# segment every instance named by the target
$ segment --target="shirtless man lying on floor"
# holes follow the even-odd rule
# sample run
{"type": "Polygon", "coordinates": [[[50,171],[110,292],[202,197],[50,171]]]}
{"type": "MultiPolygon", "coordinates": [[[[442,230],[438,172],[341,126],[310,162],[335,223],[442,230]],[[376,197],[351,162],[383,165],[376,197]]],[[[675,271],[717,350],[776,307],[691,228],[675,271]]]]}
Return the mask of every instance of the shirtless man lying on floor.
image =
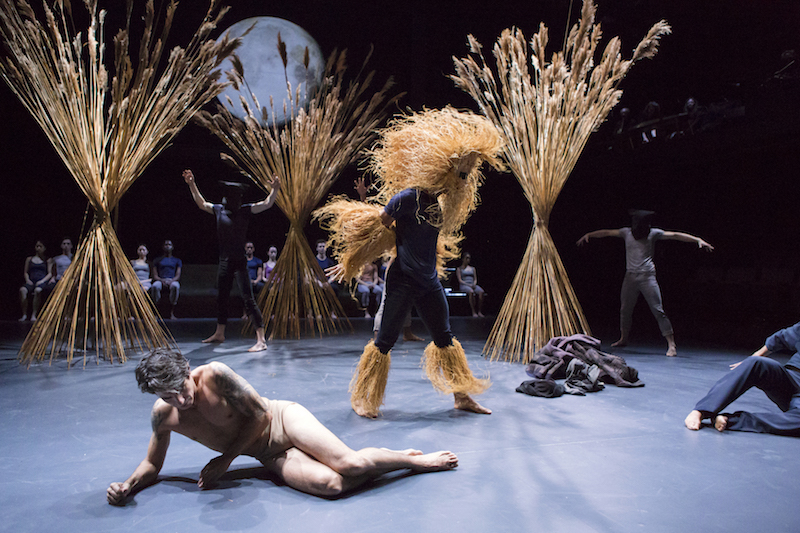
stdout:
{"type": "Polygon", "coordinates": [[[226,472],[234,458],[242,454],[256,458],[290,487],[314,495],[332,497],[351,490],[368,481],[395,470],[409,469],[413,472],[428,472],[454,469],[457,465],[457,455],[447,451],[424,454],[416,450],[394,451],[369,447],[354,452],[302,406],[293,402],[261,398],[249,383],[222,363],[214,362],[190,370],[188,361],[179,353],[158,348],[142,359],[136,370],[136,377],[142,391],[158,395],[151,414],[152,433],[146,457],[126,481],[111,483],[107,491],[108,503],[118,505],[124,504],[128,496],[155,482],[164,462],[172,432],[177,432],[221,453],[202,469],[198,483],[201,488],[211,487],[226,472]]]}

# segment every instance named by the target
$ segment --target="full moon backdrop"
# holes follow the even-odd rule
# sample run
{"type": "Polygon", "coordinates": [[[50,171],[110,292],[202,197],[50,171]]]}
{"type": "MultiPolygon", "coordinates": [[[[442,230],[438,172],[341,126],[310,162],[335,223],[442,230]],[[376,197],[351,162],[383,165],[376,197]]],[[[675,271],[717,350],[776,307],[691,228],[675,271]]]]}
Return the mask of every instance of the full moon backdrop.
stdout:
{"type": "MultiPolygon", "coordinates": [[[[604,238],[578,250],[574,242],[588,230],[627,226],[629,207],[656,210],[655,226],[699,235],[717,248],[710,255],[686,243],[663,242],[656,246],[656,262],[667,312],[674,323],[678,342],[692,340],[758,347],[767,334],[800,318],[800,247],[798,239],[800,144],[800,79],[776,80],[773,75],[788,63],[781,56],[786,49],[800,51],[800,3],[795,1],[709,0],[598,0],[598,16],[606,39],[621,36],[625,58],[653,23],[666,18],[674,33],[664,38],[656,58],[637,64],[622,85],[624,96],[607,123],[593,136],[555,206],[550,223],[551,233],[594,332],[607,342],[617,333],[620,285],[625,270],[622,240],[604,238]],[[647,102],[658,101],[663,117],[681,113],[687,97],[695,97],[705,109],[721,110],[706,130],[646,144],[614,141],[612,132],[619,108],[629,107],[635,124],[647,102]]],[[[467,54],[466,36],[471,32],[484,47],[486,57],[502,29],[517,25],[530,39],[542,21],[549,27],[552,53],[560,47],[567,23],[575,23],[580,7],[579,0],[422,2],[274,1],[233,0],[223,26],[254,16],[276,16],[302,26],[319,44],[325,58],[336,48],[348,50],[350,72],[354,75],[373,46],[369,69],[377,70],[376,87],[392,75],[397,92],[406,92],[396,110],[452,106],[476,110],[474,103],[445,76],[453,72],[452,57],[467,54]]],[[[38,127],[4,84],[0,88],[0,160],[4,259],[0,276],[1,320],[19,318],[18,292],[25,257],[32,255],[35,239],[44,239],[50,256],[58,255],[61,237],[79,238],[87,204],[38,127]]],[[[221,143],[204,129],[192,123],[147,170],[120,202],[117,235],[131,258],[140,242],[149,245],[151,260],[160,254],[161,241],[169,237],[184,265],[216,263],[217,246],[213,218],[197,209],[180,175],[183,168],[192,168],[208,201],[221,200],[216,180],[236,178],[234,171],[220,161],[221,143]]],[[[498,311],[525,249],[532,222],[530,210],[513,175],[488,172],[480,207],[465,227],[465,250],[470,251],[491,313],[498,311]]],[[[275,208],[253,219],[249,232],[262,259],[270,245],[281,248],[288,223],[275,208]]],[[[187,43],[181,27],[196,28],[207,2],[183,0],[170,36],[171,46],[187,43]]],[[[633,339],[658,339],[658,329],[642,302],[634,318],[633,339]]],[[[120,2],[100,2],[111,11],[105,27],[107,43],[121,23],[120,2]]],[[[331,191],[355,196],[353,181],[361,172],[353,164],[331,191]]],[[[325,236],[317,227],[308,227],[310,241],[325,236]]],[[[264,198],[254,187],[248,199],[264,198]]]]}

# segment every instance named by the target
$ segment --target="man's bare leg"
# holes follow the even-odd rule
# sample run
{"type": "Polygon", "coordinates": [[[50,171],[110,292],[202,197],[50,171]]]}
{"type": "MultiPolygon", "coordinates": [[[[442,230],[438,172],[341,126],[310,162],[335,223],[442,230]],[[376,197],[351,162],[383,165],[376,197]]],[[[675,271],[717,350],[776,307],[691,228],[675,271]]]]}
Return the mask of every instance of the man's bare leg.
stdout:
{"type": "Polygon", "coordinates": [[[454,393],[455,407],[457,409],[463,410],[480,414],[491,414],[491,410],[482,406],[467,394],[461,393],[454,393]]]}
{"type": "Polygon", "coordinates": [[[407,469],[418,473],[449,470],[458,466],[456,454],[446,451],[423,454],[417,450],[396,451],[377,448],[366,448],[356,451],[352,450],[322,424],[305,408],[296,403],[287,407],[283,415],[284,431],[296,448],[287,453],[285,459],[280,459],[278,465],[279,473],[289,485],[312,494],[333,496],[357,487],[367,481],[396,470],[407,469]]]}
{"type": "Polygon", "coordinates": [[[728,417],[724,415],[717,415],[714,422],[714,426],[718,431],[722,432],[726,430],[728,421],[728,417]]]}
{"type": "Polygon", "coordinates": [[[210,337],[202,341],[204,343],[220,343],[225,341],[225,333],[226,325],[217,323],[215,333],[210,337]]]}
{"type": "Polygon", "coordinates": [[[263,327],[257,328],[256,333],[256,344],[247,350],[250,352],[263,351],[267,349],[267,346],[265,338],[265,331],[263,327]]]}
{"type": "Polygon", "coordinates": [[[668,349],[666,353],[666,357],[675,357],[677,354],[677,350],[673,334],[664,336],[668,343],[668,349]]]}
{"type": "Polygon", "coordinates": [[[701,412],[697,410],[693,410],[688,415],[685,420],[685,425],[688,429],[693,430],[699,430],[702,426],[702,422],[703,416],[701,412]]]}

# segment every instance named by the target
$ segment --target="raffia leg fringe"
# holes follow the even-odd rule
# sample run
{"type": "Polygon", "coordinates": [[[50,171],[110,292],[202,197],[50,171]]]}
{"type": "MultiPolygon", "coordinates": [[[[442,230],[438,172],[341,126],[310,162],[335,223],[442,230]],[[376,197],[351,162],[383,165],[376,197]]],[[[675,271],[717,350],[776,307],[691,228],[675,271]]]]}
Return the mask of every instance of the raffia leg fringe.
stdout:
{"type": "Polygon", "coordinates": [[[391,362],[391,352],[383,354],[371,340],[366,346],[362,354],[355,373],[350,382],[349,391],[351,395],[351,407],[359,414],[363,416],[375,417],[380,413],[379,409],[382,405],[391,362]]]}
{"type": "Polygon", "coordinates": [[[474,377],[468,365],[465,353],[461,344],[453,337],[453,344],[447,347],[439,348],[432,342],[426,347],[422,362],[426,373],[435,389],[445,394],[457,393],[468,394],[480,394],[490,387],[491,383],[489,379],[478,379],[474,377]]]}

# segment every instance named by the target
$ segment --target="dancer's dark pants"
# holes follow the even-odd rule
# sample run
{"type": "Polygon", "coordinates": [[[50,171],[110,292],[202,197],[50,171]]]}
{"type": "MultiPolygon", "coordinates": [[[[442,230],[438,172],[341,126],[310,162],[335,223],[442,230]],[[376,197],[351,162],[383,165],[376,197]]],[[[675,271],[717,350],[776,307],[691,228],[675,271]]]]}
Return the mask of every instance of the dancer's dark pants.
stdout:
{"type": "Polygon", "coordinates": [[[793,436],[800,436],[800,371],[782,365],[776,361],[766,357],[751,356],[725,375],[714,385],[706,396],[696,404],[695,409],[707,416],[715,417],[723,409],[752,387],[759,388],[781,409],[782,413],[752,413],[739,411],[729,415],[726,428],[730,430],[765,433],[793,436]]]}
{"type": "Polygon", "coordinates": [[[413,306],[416,306],[417,312],[431,335],[434,343],[438,347],[446,347],[452,345],[452,337],[449,320],[449,308],[443,287],[438,280],[431,288],[425,288],[417,281],[403,272],[397,263],[391,265],[386,274],[386,297],[383,316],[375,345],[383,353],[388,353],[397,340],[402,329],[407,314],[413,306]]]}
{"type": "Polygon", "coordinates": [[[219,258],[218,271],[218,296],[217,300],[218,310],[218,324],[227,325],[229,300],[234,278],[237,282],[244,302],[244,306],[256,329],[263,327],[263,316],[256,305],[244,255],[240,258],[219,258]]]}

